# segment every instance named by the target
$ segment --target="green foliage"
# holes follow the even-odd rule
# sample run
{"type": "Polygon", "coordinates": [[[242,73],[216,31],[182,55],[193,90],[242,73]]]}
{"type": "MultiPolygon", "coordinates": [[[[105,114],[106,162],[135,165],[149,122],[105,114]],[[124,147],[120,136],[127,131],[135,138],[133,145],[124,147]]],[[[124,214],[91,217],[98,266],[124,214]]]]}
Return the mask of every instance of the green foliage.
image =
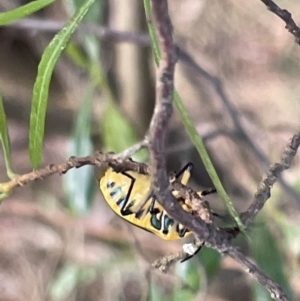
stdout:
{"type": "Polygon", "coordinates": [[[73,32],[95,0],[87,0],[61,30],[56,34],[43,53],[38,69],[37,77],[34,85],[30,121],[29,146],[30,158],[32,166],[36,168],[39,166],[41,159],[44,134],[45,118],[46,114],[50,82],[56,62],[67,44],[73,32]]]}
{"type": "Polygon", "coordinates": [[[182,282],[192,290],[196,293],[201,287],[201,275],[201,269],[200,265],[195,263],[190,260],[184,263],[178,263],[177,266],[177,275],[181,278],[182,282]],[[180,274],[179,272],[180,269],[180,274]]]}
{"type": "Polygon", "coordinates": [[[110,151],[119,152],[123,150],[133,144],[137,140],[135,132],[130,124],[129,124],[127,119],[121,113],[119,109],[113,102],[108,102],[102,121],[102,132],[103,142],[105,149],[110,151]]]}
{"type": "Polygon", "coordinates": [[[32,14],[37,11],[41,9],[54,2],[56,0],[37,0],[18,7],[9,11],[0,13],[0,26],[3,25],[7,24],[14,21],[32,14]]]}
{"type": "MultiPolygon", "coordinates": [[[[103,140],[104,148],[109,151],[120,151],[129,146],[136,141],[135,133],[132,127],[121,113],[118,107],[114,104],[115,102],[108,80],[102,66],[102,64],[98,57],[99,53],[99,41],[94,37],[86,35],[83,41],[84,51],[72,42],[67,46],[67,53],[74,62],[88,73],[92,83],[93,90],[98,87],[105,100],[105,104],[106,108],[101,121],[101,132],[103,140]]],[[[70,201],[69,206],[73,213],[83,213],[89,208],[93,192],[94,182],[94,174],[91,167],[81,168],[81,172],[71,171],[66,175],[64,183],[70,201]]],[[[70,155],[74,155],[79,156],[86,155],[92,152],[92,147],[90,139],[90,111],[92,103],[92,94],[87,97],[85,97],[80,110],[82,117],[78,116],[74,133],[71,143],[70,155]],[[89,148],[84,151],[74,148],[77,145],[84,145],[89,148]],[[87,109],[89,112],[87,115],[87,109]]],[[[93,5],[93,10],[100,12],[102,8],[102,2],[100,1],[95,9],[93,5]]],[[[95,19],[96,15],[94,13],[87,16],[92,22],[95,19]]],[[[77,0],[72,5],[77,8],[77,0]]]]}
{"type": "Polygon", "coordinates": [[[208,277],[208,278],[212,278],[219,270],[220,268],[221,258],[222,258],[220,254],[215,250],[203,246],[197,257],[200,261],[203,266],[208,277]]]}
{"type": "Polygon", "coordinates": [[[198,298],[200,292],[206,293],[207,287],[206,288],[207,281],[207,277],[211,278],[212,276],[216,274],[219,269],[221,257],[219,253],[216,251],[203,247],[197,256],[191,260],[184,263],[176,263],[176,274],[182,282],[176,283],[173,288],[172,297],[169,299],[173,301],[188,300],[194,300],[198,298]],[[200,261],[197,261],[196,258],[200,258],[200,261]]]}
{"type": "Polygon", "coordinates": [[[12,170],[10,151],[10,141],[8,131],[6,116],[5,112],[1,95],[0,96],[0,138],[4,154],[4,156],[6,167],[7,174],[9,178],[13,178],[14,174],[12,170]]]}
{"type": "Polygon", "coordinates": [[[62,266],[50,287],[50,293],[52,300],[57,301],[65,300],[76,288],[80,283],[88,283],[92,281],[97,275],[97,271],[96,273],[95,267],[82,266],[76,263],[68,262],[70,263],[66,263],[62,266]]]}
{"type": "MultiPolygon", "coordinates": [[[[69,203],[69,208],[73,214],[84,214],[90,207],[95,185],[94,184],[94,172],[93,167],[87,166],[80,169],[80,173],[78,170],[71,170],[64,176],[63,180],[64,188],[66,192],[69,203]]],[[[90,135],[91,121],[91,117],[93,94],[94,88],[90,88],[90,93],[84,97],[75,122],[73,133],[70,139],[68,153],[73,156],[86,156],[92,153],[93,147],[90,135]]]]}
{"type": "Polygon", "coordinates": [[[173,298],[170,300],[175,301],[179,301],[183,300],[187,301],[191,300],[191,301],[195,298],[197,294],[196,294],[190,290],[185,288],[179,288],[175,293],[173,298]]]}
{"type": "Polygon", "coordinates": [[[137,137],[136,132],[133,127],[121,111],[119,107],[115,104],[115,100],[106,75],[102,67],[102,63],[97,59],[96,54],[98,50],[97,44],[95,39],[91,39],[85,38],[85,47],[88,54],[88,58],[85,57],[75,44],[68,45],[68,53],[78,65],[86,69],[92,81],[99,89],[105,99],[105,108],[103,116],[100,123],[102,128],[100,129],[103,141],[103,146],[106,151],[110,151],[119,152],[130,146],[137,141],[137,137]]]}
{"type": "MultiPolygon", "coordinates": [[[[251,253],[253,257],[259,268],[263,270],[263,271],[280,285],[289,297],[290,300],[292,300],[292,291],[288,283],[288,280],[286,275],[285,266],[282,256],[281,251],[276,241],[276,239],[270,230],[267,224],[267,220],[261,218],[259,226],[259,230],[255,231],[251,237],[251,253]]],[[[272,300],[269,293],[266,295],[266,289],[255,283],[254,287],[254,291],[256,296],[256,300],[272,300]],[[268,296],[264,299],[262,299],[262,296],[268,296]]]]}
{"type": "Polygon", "coordinates": [[[148,298],[152,301],[157,301],[166,300],[166,298],[163,293],[161,287],[158,285],[153,281],[150,284],[150,296],[152,297],[148,298]]]}

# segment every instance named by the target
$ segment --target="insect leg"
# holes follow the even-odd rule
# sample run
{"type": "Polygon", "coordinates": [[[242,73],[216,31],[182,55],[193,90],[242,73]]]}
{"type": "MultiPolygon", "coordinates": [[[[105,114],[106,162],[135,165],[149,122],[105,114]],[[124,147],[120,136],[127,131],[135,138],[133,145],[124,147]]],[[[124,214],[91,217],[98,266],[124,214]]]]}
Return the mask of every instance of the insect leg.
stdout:
{"type": "Polygon", "coordinates": [[[191,175],[191,171],[193,167],[193,163],[190,162],[188,163],[177,173],[176,174],[176,179],[180,177],[182,175],[183,175],[182,178],[181,182],[184,186],[185,185],[187,184],[189,180],[191,175]]]}
{"type": "Polygon", "coordinates": [[[197,192],[197,193],[201,198],[201,196],[205,196],[209,194],[217,192],[216,191],[216,189],[214,188],[210,188],[200,191],[197,192]]]}

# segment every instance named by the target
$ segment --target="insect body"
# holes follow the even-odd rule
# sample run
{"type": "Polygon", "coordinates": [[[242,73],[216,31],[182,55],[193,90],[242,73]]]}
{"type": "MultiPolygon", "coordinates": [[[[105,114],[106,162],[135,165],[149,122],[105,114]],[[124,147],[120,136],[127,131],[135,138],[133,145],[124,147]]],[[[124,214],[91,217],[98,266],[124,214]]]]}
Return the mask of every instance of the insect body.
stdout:
{"type": "MultiPolygon", "coordinates": [[[[131,171],[117,173],[109,166],[100,180],[100,187],[105,199],[111,208],[121,217],[136,226],[153,233],[166,240],[172,240],[179,239],[191,234],[191,231],[168,215],[168,214],[160,204],[156,201],[155,197],[150,197],[138,211],[138,209],[144,200],[150,188],[151,182],[150,175],[146,175],[131,171]]],[[[190,177],[190,171],[192,167],[192,163],[188,163],[176,176],[178,179],[182,174],[181,183],[186,185],[190,177]]],[[[176,191],[172,191],[173,195],[177,198],[184,210],[191,212],[192,208],[187,205],[184,200],[177,195],[176,191]]]]}

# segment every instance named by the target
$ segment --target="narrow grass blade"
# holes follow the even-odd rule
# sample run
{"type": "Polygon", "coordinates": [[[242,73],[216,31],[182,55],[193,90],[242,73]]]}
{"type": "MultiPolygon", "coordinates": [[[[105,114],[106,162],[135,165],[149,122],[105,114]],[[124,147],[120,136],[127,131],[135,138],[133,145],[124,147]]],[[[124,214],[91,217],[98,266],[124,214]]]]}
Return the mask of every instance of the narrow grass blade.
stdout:
{"type": "Polygon", "coordinates": [[[4,109],[4,108],[1,95],[0,96],[0,138],[4,154],[4,156],[6,167],[7,174],[9,178],[13,178],[14,174],[12,170],[11,162],[10,149],[10,141],[8,131],[6,116],[4,109]]]}
{"type": "Polygon", "coordinates": [[[43,139],[44,135],[45,119],[47,107],[49,88],[50,81],[52,76],[55,65],[61,53],[64,49],[76,27],[82,19],[95,0],[87,0],[67,23],[55,36],[43,53],[38,69],[38,73],[33,90],[33,95],[30,119],[29,148],[30,158],[32,166],[35,168],[39,166],[41,160],[43,139]]]}
{"type": "Polygon", "coordinates": [[[36,0],[38,1],[33,1],[27,4],[18,7],[9,11],[0,13],[0,26],[3,25],[7,24],[14,21],[26,16],[30,15],[35,12],[45,7],[55,1],[56,0],[36,0]]]}
{"type": "Polygon", "coordinates": [[[206,170],[208,173],[218,193],[222,199],[227,209],[230,214],[234,219],[238,226],[241,231],[244,232],[244,226],[241,221],[238,213],[235,209],[231,200],[227,194],[222,184],[212,163],[204,145],[202,140],[194,126],[194,125],[177,92],[175,90],[174,95],[175,108],[176,107],[181,117],[181,119],[185,127],[202,160],[206,170]]]}

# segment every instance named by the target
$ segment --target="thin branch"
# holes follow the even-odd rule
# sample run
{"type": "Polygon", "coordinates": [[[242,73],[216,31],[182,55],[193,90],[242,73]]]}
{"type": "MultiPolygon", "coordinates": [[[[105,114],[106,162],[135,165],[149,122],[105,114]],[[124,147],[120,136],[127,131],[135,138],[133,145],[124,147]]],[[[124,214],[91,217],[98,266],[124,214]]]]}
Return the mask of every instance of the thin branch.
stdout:
{"type": "MultiPolygon", "coordinates": [[[[82,23],[78,26],[77,30],[82,31],[86,34],[91,34],[103,39],[107,39],[112,40],[115,42],[124,42],[137,44],[141,46],[150,46],[150,40],[148,35],[140,33],[136,33],[125,31],[117,30],[91,23],[82,23]]],[[[24,18],[9,24],[5,26],[15,28],[26,29],[36,31],[40,31],[56,33],[58,31],[65,25],[65,22],[50,19],[48,20],[36,18],[24,18]]]]}
{"type": "Polygon", "coordinates": [[[239,262],[246,272],[253,276],[257,281],[269,290],[273,299],[281,301],[288,301],[288,297],[287,296],[282,290],[280,286],[274,281],[270,279],[270,278],[257,268],[258,267],[254,264],[248,259],[236,248],[231,247],[233,248],[231,248],[227,250],[227,254],[233,258],[238,262],[239,262]]]}
{"type": "Polygon", "coordinates": [[[153,267],[157,269],[161,272],[163,273],[167,273],[170,267],[179,261],[183,260],[187,255],[182,251],[180,251],[176,253],[171,253],[160,258],[159,258],[152,263],[152,267],[153,267]]]}
{"type": "Polygon", "coordinates": [[[291,13],[288,11],[284,9],[282,9],[276,4],[271,0],[261,0],[261,2],[263,2],[269,10],[275,14],[285,22],[286,24],[285,28],[295,37],[295,42],[300,45],[300,29],[296,24],[292,17],[291,13]]]}
{"type": "Polygon", "coordinates": [[[103,154],[98,152],[93,155],[84,157],[70,157],[68,161],[60,164],[50,164],[43,168],[35,170],[26,174],[16,176],[11,180],[5,183],[0,183],[0,193],[8,193],[12,191],[16,187],[21,186],[21,187],[31,182],[39,179],[43,179],[47,177],[56,173],[61,175],[65,173],[69,170],[75,167],[78,168],[87,165],[96,165],[97,161],[106,162],[109,157],[109,154],[103,154]]]}
{"type": "Polygon", "coordinates": [[[136,153],[142,148],[148,147],[149,143],[148,137],[147,136],[141,141],[136,143],[130,147],[121,152],[121,153],[113,155],[112,157],[116,160],[120,159],[122,160],[127,159],[131,157],[136,153]]]}
{"type": "Polygon", "coordinates": [[[220,230],[216,228],[213,224],[208,224],[199,217],[187,214],[175,200],[169,189],[169,180],[166,173],[164,146],[168,122],[172,112],[172,106],[174,82],[174,69],[177,58],[177,50],[172,38],[172,26],[168,15],[167,0],[152,0],[153,15],[156,23],[157,33],[161,43],[161,48],[163,56],[159,63],[159,69],[157,75],[156,98],[156,103],[149,130],[149,142],[150,158],[152,174],[152,185],[154,194],[158,200],[170,215],[196,234],[200,241],[204,241],[209,240],[209,244],[222,252],[229,248],[230,244],[225,235],[222,235],[220,230]]]}
{"type": "Polygon", "coordinates": [[[136,144],[131,148],[119,154],[109,153],[102,153],[98,151],[91,155],[83,157],[76,157],[74,156],[70,157],[68,161],[62,163],[56,164],[50,164],[43,168],[37,169],[30,172],[22,175],[18,175],[9,181],[4,183],[0,183],[0,194],[6,195],[12,192],[14,188],[23,186],[33,181],[37,180],[41,180],[45,178],[54,174],[64,174],[73,168],[79,168],[83,166],[90,165],[99,166],[103,165],[107,165],[124,170],[132,170],[144,174],[149,174],[149,169],[148,165],[142,163],[138,163],[131,160],[128,156],[134,151],[136,151],[143,146],[148,143],[147,140],[141,142],[136,144]]]}
{"type": "Polygon", "coordinates": [[[284,151],[281,159],[280,163],[276,163],[270,167],[266,175],[262,180],[258,186],[257,192],[255,194],[254,199],[249,207],[246,212],[242,213],[241,217],[243,222],[246,226],[250,223],[263,207],[265,203],[270,197],[271,193],[271,189],[274,184],[282,172],[290,167],[292,161],[296,154],[300,144],[300,131],[295,134],[289,142],[284,151]]]}
{"type": "Polygon", "coordinates": [[[169,208],[171,204],[176,202],[169,189],[169,181],[166,171],[165,148],[165,139],[169,120],[172,114],[173,109],[172,104],[173,100],[174,78],[174,72],[178,54],[172,36],[172,27],[168,12],[167,0],[152,0],[153,15],[161,45],[163,56],[159,64],[159,68],[157,74],[156,97],[156,103],[149,130],[149,142],[150,158],[152,173],[152,186],[154,193],[158,200],[163,206],[167,203],[169,208]]]}

